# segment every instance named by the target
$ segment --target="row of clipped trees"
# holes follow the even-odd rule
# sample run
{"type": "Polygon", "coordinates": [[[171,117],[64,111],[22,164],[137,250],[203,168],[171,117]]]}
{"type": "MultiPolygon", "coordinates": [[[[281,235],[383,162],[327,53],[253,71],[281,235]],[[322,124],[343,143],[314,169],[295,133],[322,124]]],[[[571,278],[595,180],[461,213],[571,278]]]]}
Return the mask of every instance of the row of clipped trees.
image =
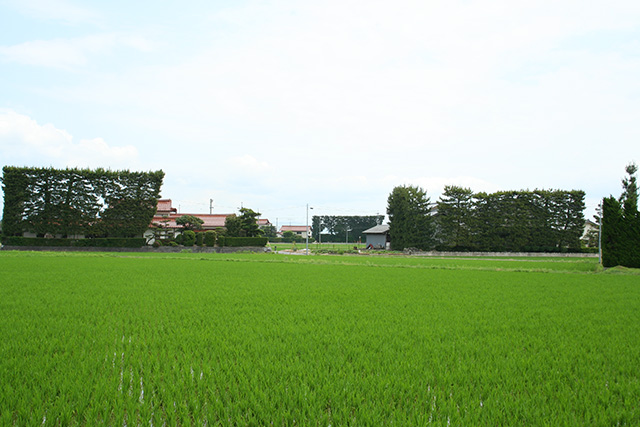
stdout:
{"type": "Polygon", "coordinates": [[[146,172],[116,171],[106,170],[37,168],[4,166],[2,180],[4,195],[3,224],[3,236],[17,238],[26,233],[31,233],[39,237],[66,237],[82,236],[90,238],[129,238],[140,237],[148,227],[155,212],[164,176],[164,171],[146,172]]]}
{"type": "Polygon", "coordinates": [[[506,191],[491,193],[474,193],[471,189],[455,186],[446,186],[438,202],[433,205],[423,188],[411,186],[395,187],[389,197],[387,210],[390,220],[391,249],[400,250],[407,248],[467,251],[552,252],[579,251],[581,247],[580,239],[584,229],[584,191],[545,190],[525,191],[506,191]]]}
{"type": "MultiPolygon", "coordinates": [[[[393,189],[388,198],[389,231],[392,250],[402,250],[407,248],[472,251],[541,251],[548,252],[581,251],[580,239],[584,232],[585,221],[583,212],[585,208],[583,191],[544,190],[485,193],[474,193],[471,189],[448,185],[439,200],[433,205],[424,189],[414,186],[400,186],[393,189]]],[[[638,208],[637,164],[631,163],[624,168],[627,174],[622,181],[622,194],[617,198],[610,196],[603,199],[601,207],[601,217],[595,217],[601,224],[601,246],[602,262],[604,267],[622,266],[640,269],[640,215],[638,208]]]]}

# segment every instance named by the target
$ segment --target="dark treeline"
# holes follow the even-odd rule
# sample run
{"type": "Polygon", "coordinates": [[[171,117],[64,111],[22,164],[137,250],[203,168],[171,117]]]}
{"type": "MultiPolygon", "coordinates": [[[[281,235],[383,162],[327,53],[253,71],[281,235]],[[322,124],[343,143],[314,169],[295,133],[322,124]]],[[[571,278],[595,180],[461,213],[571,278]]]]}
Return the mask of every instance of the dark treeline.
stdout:
{"type": "Polygon", "coordinates": [[[139,237],[149,226],[155,212],[164,176],[164,171],[141,172],[77,169],[30,168],[4,167],[2,180],[4,192],[3,234],[7,236],[18,236],[25,232],[32,232],[39,236],[52,235],[66,236],[83,235],[90,237],[139,237]]]}
{"type": "Polygon", "coordinates": [[[585,193],[581,191],[545,190],[525,191],[505,191],[493,193],[473,193],[471,189],[453,186],[446,186],[437,206],[434,217],[436,224],[436,248],[442,250],[483,251],[514,251],[539,252],[576,251],[580,250],[580,241],[584,228],[585,193]]]}
{"type": "Polygon", "coordinates": [[[604,267],[611,267],[619,265],[627,267],[640,268],[640,214],[638,210],[638,190],[636,174],[638,168],[636,164],[632,163],[625,168],[629,176],[622,180],[623,192],[618,201],[612,196],[603,199],[602,212],[602,261],[604,267]]]}
{"type": "Polygon", "coordinates": [[[311,230],[314,241],[333,242],[354,242],[364,238],[363,231],[382,223],[384,219],[384,215],[365,216],[313,216],[311,230]],[[320,237],[319,233],[328,232],[324,234],[320,237]]]}

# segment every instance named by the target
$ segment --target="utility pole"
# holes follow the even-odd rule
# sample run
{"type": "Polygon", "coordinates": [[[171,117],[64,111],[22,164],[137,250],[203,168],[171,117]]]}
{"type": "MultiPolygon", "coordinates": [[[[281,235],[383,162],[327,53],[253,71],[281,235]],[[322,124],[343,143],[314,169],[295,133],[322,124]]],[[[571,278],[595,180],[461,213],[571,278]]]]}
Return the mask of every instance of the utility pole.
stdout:
{"type": "Polygon", "coordinates": [[[308,246],[308,220],[309,206],[307,202],[306,209],[306,226],[305,230],[306,244],[306,255],[309,255],[308,246]]]}
{"type": "Polygon", "coordinates": [[[309,241],[309,209],[313,209],[313,207],[310,208],[307,202],[306,209],[306,227],[305,231],[306,241],[306,255],[309,255],[309,247],[308,249],[309,241]]]}
{"type": "Polygon", "coordinates": [[[602,264],[602,216],[603,212],[602,209],[602,204],[599,204],[596,210],[598,214],[599,223],[598,240],[598,246],[599,262],[601,266],[602,264]]]}
{"type": "Polygon", "coordinates": [[[209,208],[210,210],[210,214],[212,214],[213,206],[213,199],[210,199],[210,204],[209,208]]]}

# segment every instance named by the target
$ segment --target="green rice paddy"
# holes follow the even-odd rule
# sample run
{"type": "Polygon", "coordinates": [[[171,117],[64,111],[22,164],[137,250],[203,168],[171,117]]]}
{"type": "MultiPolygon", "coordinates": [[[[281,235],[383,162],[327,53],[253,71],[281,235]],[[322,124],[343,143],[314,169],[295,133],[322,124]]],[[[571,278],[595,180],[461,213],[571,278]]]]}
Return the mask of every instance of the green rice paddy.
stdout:
{"type": "Polygon", "coordinates": [[[131,254],[0,252],[0,426],[88,426],[237,425],[316,426],[441,425],[639,425],[640,421],[640,278],[634,271],[600,271],[595,259],[449,259],[371,256],[285,256],[273,254],[131,254]]]}

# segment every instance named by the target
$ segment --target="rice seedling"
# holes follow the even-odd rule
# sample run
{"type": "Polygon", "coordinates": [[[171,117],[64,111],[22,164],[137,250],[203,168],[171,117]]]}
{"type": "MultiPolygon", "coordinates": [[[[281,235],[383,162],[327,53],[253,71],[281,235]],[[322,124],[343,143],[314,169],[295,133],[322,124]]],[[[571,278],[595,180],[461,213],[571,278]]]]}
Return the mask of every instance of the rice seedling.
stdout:
{"type": "Polygon", "coordinates": [[[377,425],[386,424],[409,425],[636,425],[640,420],[640,321],[640,284],[635,274],[599,274],[593,260],[455,260],[372,257],[285,257],[271,254],[197,255],[1,253],[0,258],[0,379],[0,425],[377,425]]]}

